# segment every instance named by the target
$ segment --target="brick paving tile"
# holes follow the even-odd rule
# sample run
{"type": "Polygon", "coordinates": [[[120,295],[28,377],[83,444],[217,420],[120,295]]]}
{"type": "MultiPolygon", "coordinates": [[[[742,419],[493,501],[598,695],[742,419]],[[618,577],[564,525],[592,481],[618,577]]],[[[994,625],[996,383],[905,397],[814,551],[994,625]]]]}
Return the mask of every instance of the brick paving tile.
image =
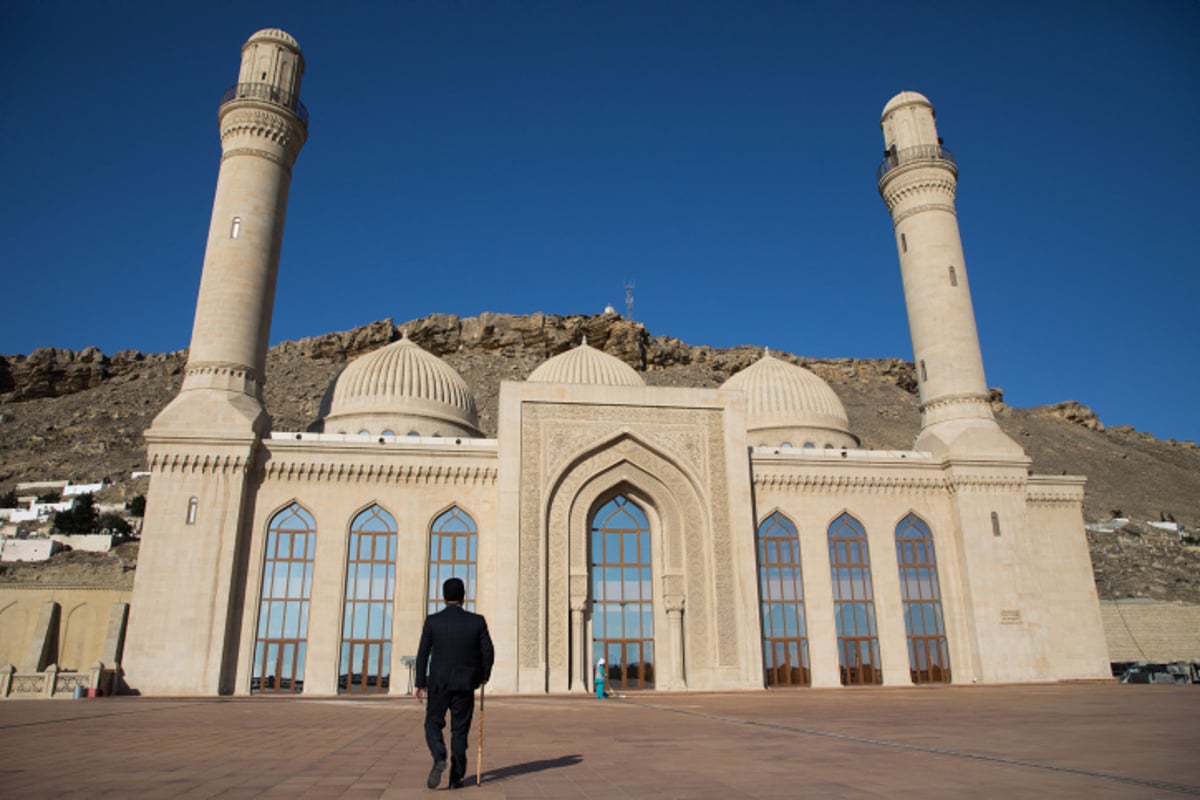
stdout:
{"type": "MultiPolygon", "coordinates": [[[[582,697],[495,697],[487,702],[483,786],[475,786],[476,729],[472,734],[465,797],[475,800],[535,798],[896,798],[1024,797],[1149,798],[1200,796],[1200,759],[1195,756],[1200,687],[1091,685],[803,690],[694,695],[631,694],[624,700],[599,701],[582,697]]],[[[421,728],[423,708],[407,697],[365,700],[244,698],[207,700],[127,698],[0,702],[0,793],[13,798],[318,798],[402,800],[442,796],[424,787],[430,763],[421,728]]]]}

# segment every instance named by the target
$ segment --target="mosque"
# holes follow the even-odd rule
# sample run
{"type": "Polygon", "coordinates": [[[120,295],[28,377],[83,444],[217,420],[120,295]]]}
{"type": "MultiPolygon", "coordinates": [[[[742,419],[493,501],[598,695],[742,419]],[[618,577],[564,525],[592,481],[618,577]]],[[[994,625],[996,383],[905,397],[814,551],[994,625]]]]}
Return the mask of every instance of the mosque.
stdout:
{"type": "Polygon", "coordinates": [[[1082,520],[1083,477],[1031,475],[1029,457],[997,425],[991,412],[955,210],[956,164],[938,136],[932,103],[916,92],[902,92],[887,102],[880,121],[886,148],[877,186],[892,218],[920,390],[921,430],[910,451],[862,450],[836,393],[815,374],[767,355],[715,389],[649,387],[633,367],[584,343],[543,363],[524,381],[501,384],[496,439],[480,434],[471,387],[446,363],[405,338],[352,361],[336,380],[319,432],[273,431],[261,396],[291,169],[306,139],[308,114],[299,97],[304,60],[294,37],[268,28],[246,41],[238,79],[218,108],[222,154],[188,361],[181,390],[146,433],[152,478],[122,667],[129,687],[148,695],[404,693],[422,625],[448,575],[467,581],[469,607],[487,616],[498,654],[489,692],[531,694],[588,692],[594,662],[605,657],[610,682],[617,691],[704,691],[799,687],[1026,682],[1109,678],[1109,663],[1082,520]]]}

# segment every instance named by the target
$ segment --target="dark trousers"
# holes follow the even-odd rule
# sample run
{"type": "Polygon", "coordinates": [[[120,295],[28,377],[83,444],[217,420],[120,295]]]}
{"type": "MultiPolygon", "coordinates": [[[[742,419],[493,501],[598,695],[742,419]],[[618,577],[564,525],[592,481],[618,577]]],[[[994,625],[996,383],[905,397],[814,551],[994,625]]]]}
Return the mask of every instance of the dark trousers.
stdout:
{"type": "Polygon", "coordinates": [[[451,740],[450,781],[462,780],[466,771],[466,756],[469,731],[473,717],[474,695],[472,691],[454,691],[438,690],[430,687],[428,691],[425,720],[425,732],[428,747],[435,761],[446,760],[446,749],[443,736],[446,712],[451,711],[451,740]]]}

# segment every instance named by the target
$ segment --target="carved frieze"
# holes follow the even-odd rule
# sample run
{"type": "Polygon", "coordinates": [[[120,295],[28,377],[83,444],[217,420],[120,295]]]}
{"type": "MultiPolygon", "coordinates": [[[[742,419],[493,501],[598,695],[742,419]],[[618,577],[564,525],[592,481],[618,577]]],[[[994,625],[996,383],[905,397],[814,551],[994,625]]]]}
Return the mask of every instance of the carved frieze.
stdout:
{"type": "Polygon", "coordinates": [[[342,462],[320,462],[271,457],[262,467],[264,477],[274,480],[320,481],[335,482],[382,482],[394,484],[455,485],[493,485],[497,477],[497,468],[488,466],[473,465],[387,464],[342,462]]]}

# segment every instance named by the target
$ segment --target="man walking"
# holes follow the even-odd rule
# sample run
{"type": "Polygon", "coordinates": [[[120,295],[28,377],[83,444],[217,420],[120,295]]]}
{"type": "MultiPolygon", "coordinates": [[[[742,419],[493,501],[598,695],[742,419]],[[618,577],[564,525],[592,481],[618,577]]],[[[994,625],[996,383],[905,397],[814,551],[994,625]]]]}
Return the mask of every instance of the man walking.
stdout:
{"type": "Polygon", "coordinates": [[[432,789],[438,786],[446,766],[446,750],[443,731],[447,709],[451,716],[450,788],[461,788],[466,769],[467,738],[474,711],[474,690],[489,680],[494,660],[494,651],[485,618],[464,609],[465,585],[460,578],[451,578],[443,583],[443,597],[447,607],[425,619],[416,660],[415,694],[419,701],[428,696],[424,727],[427,743],[434,761],[426,785],[432,789]]]}

